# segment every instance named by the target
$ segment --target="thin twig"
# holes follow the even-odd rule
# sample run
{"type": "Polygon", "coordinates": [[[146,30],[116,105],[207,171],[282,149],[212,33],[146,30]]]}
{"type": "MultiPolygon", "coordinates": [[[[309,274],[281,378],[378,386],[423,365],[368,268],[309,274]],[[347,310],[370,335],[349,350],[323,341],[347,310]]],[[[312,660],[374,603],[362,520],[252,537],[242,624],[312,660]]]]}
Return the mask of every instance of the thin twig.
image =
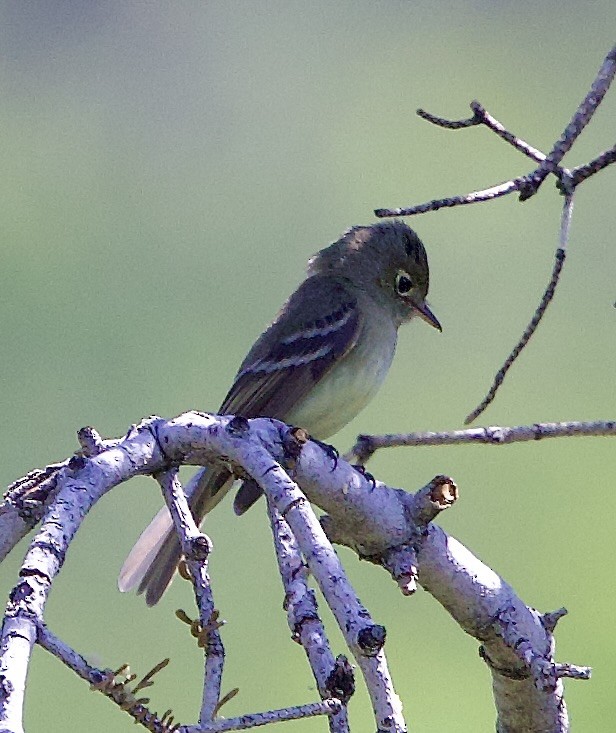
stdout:
{"type": "Polygon", "coordinates": [[[331,699],[299,706],[253,714],[247,714],[239,717],[225,719],[208,724],[196,726],[188,726],[180,728],[178,733],[222,733],[228,731],[246,730],[255,727],[272,723],[302,719],[322,715],[333,715],[340,710],[341,704],[339,700],[331,699]]]}
{"type": "Polygon", "coordinates": [[[546,155],[509,131],[477,101],[473,101],[470,105],[479,121],[520,152],[537,162],[544,162],[546,155]]]}
{"type": "Polygon", "coordinates": [[[225,654],[219,628],[222,624],[218,622],[208,570],[208,556],[212,548],[210,540],[200,532],[189,507],[188,500],[178,477],[178,470],[174,468],[157,476],[175,526],[193,585],[199,614],[199,630],[198,639],[203,640],[204,660],[204,677],[202,701],[199,723],[203,724],[213,720],[220,707],[221,688],[225,654]]]}
{"type": "Polygon", "coordinates": [[[295,538],[286,521],[269,500],[267,506],[279,570],[285,592],[284,606],[287,612],[287,619],[293,640],[301,644],[305,651],[322,699],[333,697],[340,699],[343,704],[339,712],[329,717],[329,728],[331,733],[348,733],[349,727],[346,703],[354,691],[354,681],[351,669],[347,675],[334,674],[340,667],[331,650],[329,640],[319,615],[315,592],[308,586],[309,570],[303,559],[295,538]],[[335,681],[336,688],[332,689],[332,681],[335,681]]]}
{"type": "Polygon", "coordinates": [[[179,727],[173,724],[173,718],[170,718],[170,711],[161,716],[147,708],[148,698],[137,698],[136,693],[153,684],[152,679],[170,661],[167,659],[157,665],[131,689],[128,685],[136,679],[136,675],[131,675],[129,668],[125,665],[116,672],[110,669],[102,670],[92,666],[78,653],[53,634],[46,626],[41,624],[38,630],[37,643],[62,662],[82,679],[89,683],[92,688],[101,692],[133,718],[134,722],[140,724],[153,733],[170,733],[179,727]]]}
{"type": "Polygon", "coordinates": [[[592,675],[592,668],[588,666],[584,666],[567,663],[558,663],[554,665],[555,674],[559,678],[567,678],[581,680],[589,680],[592,675]]]}
{"type": "MultiPolygon", "coordinates": [[[[451,130],[458,130],[483,124],[522,153],[541,164],[538,168],[524,176],[517,177],[506,182],[471,194],[444,198],[408,207],[375,209],[376,217],[408,216],[437,210],[441,208],[480,202],[510,193],[516,190],[520,191],[520,200],[525,200],[536,193],[542,182],[551,172],[559,179],[571,173],[560,165],[561,160],[570,149],[581,132],[591,119],[606,93],[616,73],[616,45],[607,55],[590,89],[561,136],[547,155],[511,133],[476,100],[471,103],[472,117],[459,120],[449,120],[418,109],[417,114],[433,124],[451,130]]],[[[572,177],[571,182],[573,186],[615,161],[616,153],[612,148],[587,165],[576,169],[577,176],[572,177]]]]}
{"type": "MultiPolygon", "coordinates": [[[[473,101],[470,106],[474,113],[472,117],[458,120],[451,120],[434,115],[422,109],[417,109],[417,114],[424,119],[440,127],[451,130],[465,129],[474,126],[484,125],[519,151],[536,162],[543,162],[547,156],[539,150],[510,132],[477,101],[473,101]]],[[[433,200],[426,203],[404,208],[390,209],[384,208],[375,210],[375,215],[379,217],[402,216],[414,215],[438,210],[444,208],[488,201],[508,194],[520,189],[528,180],[528,176],[522,176],[503,183],[465,195],[456,196],[433,200]]],[[[563,174],[563,169],[557,167],[558,173],[563,174]]]]}
{"type": "MultiPolygon", "coordinates": [[[[378,217],[409,216],[451,207],[489,201],[522,189],[528,182],[531,173],[496,185],[464,195],[460,195],[433,200],[413,206],[393,209],[389,208],[376,209],[374,214],[378,217]]],[[[440,127],[451,130],[463,129],[474,126],[484,125],[519,151],[536,162],[543,162],[547,156],[542,152],[510,132],[476,100],[469,105],[474,113],[472,117],[458,120],[451,120],[436,116],[421,109],[417,109],[417,114],[424,119],[440,127]]],[[[559,178],[570,173],[565,169],[555,165],[554,174],[559,178]]]]}
{"type": "Polygon", "coordinates": [[[610,149],[605,151],[588,163],[577,167],[571,170],[571,177],[573,185],[576,186],[587,178],[593,175],[609,165],[616,162],[616,145],[610,149]]]}
{"type": "Polygon", "coordinates": [[[572,186],[576,185],[616,160],[616,152],[612,149],[604,153],[586,166],[579,166],[574,177],[567,169],[560,166],[560,162],[594,114],[610,85],[616,71],[616,45],[608,54],[588,93],[550,153],[546,154],[511,133],[477,101],[471,102],[473,117],[456,120],[451,120],[436,116],[422,109],[417,110],[418,115],[433,124],[449,130],[458,130],[480,125],[484,125],[525,155],[540,164],[534,171],[494,186],[467,194],[432,200],[421,204],[405,207],[376,209],[375,214],[378,218],[417,215],[444,208],[488,201],[519,190],[521,202],[534,195],[547,176],[552,173],[560,180],[569,175],[572,186]]]}
{"type": "Polygon", "coordinates": [[[616,436],[616,420],[583,422],[578,421],[547,423],[509,427],[492,426],[440,432],[417,432],[401,434],[367,435],[359,435],[356,443],[344,459],[349,460],[354,457],[364,464],[379,449],[384,448],[408,446],[425,446],[471,444],[494,445],[502,445],[530,441],[536,441],[548,438],[591,436],[616,436]]]}
{"type": "Polygon", "coordinates": [[[565,197],[561,219],[560,242],[555,254],[555,259],[549,283],[544,292],[540,302],[531,320],[517,343],[497,373],[487,394],[478,406],[465,418],[464,423],[469,424],[482,414],[494,399],[498,390],[502,384],[508,371],[535,332],[553,298],[565,260],[573,206],[573,194],[569,193],[565,197]]]}
{"type": "Polygon", "coordinates": [[[421,204],[404,208],[391,209],[383,208],[374,210],[375,215],[380,218],[416,215],[439,210],[439,209],[488,201],[507,195],[519,189],[519,185],[527,178],[523,177],[519,177],[491,187],[464,195],[460,195],[441,199],[437,199],[421,204]]]}
{"type": "Polygon", "coordinates": [[[408,216],[451,207],[487,201],[509,194],[516,190],[520,192],[520,200],[524,201],[536,193],[539,187],[550,173],[557,178],[557,186],[565,196],[565,201],[561,223],[561,245],[557,250],[550,280],[532,319],[519,340],[496,375],[489,391],[481,404],[466,417],[465,424],[470,423],[483,412],[493,400],[508,371],[533,335],[554,295],[564,263],[572,209],[573,196],[576,186],[612,163],[616,162],[616,146],[604,152],[589,163],[570,171],[559,164],[581,132],[591,119],[606,93],[616,73],[616,45],[607,55],[590,89],[561,136],[547,155],[511,133],[477,101],[471,102],[473,117],[456,120],[449,120],[429,113],[421,109],[417,110],[418,115],[435,125],[446,129],[455,130],[481,125],[485,126],[526,156],[539,163],[539,167],[527,174],[486,189],[462,195],[433,200],[422,204],[396,209],[383,208],[374,210],[377,217],[408,216]]]}
{"type": "Polygon", "coordinates": [[[415,111],[417,115],[431,123],[443,128],[452,130],[463,129],[481,124],[481,118],[475,113],[472,117],[459,120],[451,120],[434,115],[420,108],[415,111]]]}
{"type": "Polygon", "coordinates": [[[535,194],[541,184],[550,173],[554,172],[566,153],[570,150],[575,141],[594,114],[602,101],[616,73],[616,44],[607,55],[589,91],[583,100],[552,150],[538,168],[530,175],[528,180],[521,192],[520,201],[526,200],[535,194]]]}

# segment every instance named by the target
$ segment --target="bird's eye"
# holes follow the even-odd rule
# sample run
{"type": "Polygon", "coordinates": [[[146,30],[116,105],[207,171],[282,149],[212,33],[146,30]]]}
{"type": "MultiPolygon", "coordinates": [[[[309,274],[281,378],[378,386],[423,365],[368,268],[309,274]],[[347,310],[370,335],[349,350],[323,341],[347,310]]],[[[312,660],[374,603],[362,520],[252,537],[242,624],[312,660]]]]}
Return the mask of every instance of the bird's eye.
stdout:
{"type": "Polygon", "coordinates": [[[407,273],[403,272],[399,272],[396,276],[395,285],[397,293],[401,295],[405,295],[409,293],[413,287],[413,283],[411,279],[407,273]]]}

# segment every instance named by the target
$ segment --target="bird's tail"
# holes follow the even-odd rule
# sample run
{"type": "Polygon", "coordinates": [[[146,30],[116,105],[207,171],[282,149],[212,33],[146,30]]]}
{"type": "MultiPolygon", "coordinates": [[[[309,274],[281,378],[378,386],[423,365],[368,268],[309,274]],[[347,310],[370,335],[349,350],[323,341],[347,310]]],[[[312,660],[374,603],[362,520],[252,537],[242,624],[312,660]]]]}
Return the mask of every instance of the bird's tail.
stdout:
{"type": "MultiPolygon", "coordinates": [[[[168,510],[165,505],[156,515],[142,533],[125,560],[118,578],[118,587],[123,593],[136,588],[138,593],[145,593],[146,602],[150,607],[158,602],[171,582],[181,556],[181,550],[178,538],[173,529],[172,521],[168,510]]],[[[228,491],[234,480],[227,470],[220,469],[215,470],[204,468],[197,472],[187,487],[190,505],[197,525],[215,507],[228,491]]]]}

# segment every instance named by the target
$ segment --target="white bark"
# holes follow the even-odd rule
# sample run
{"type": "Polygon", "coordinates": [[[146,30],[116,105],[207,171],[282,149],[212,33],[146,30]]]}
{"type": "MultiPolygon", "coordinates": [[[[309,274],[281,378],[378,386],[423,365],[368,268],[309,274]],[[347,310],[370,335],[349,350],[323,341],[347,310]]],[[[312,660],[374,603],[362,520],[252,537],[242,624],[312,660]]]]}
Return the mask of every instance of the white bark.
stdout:
{"type": "MultiPolygon", "coordinates": [[[[30,546],[7,608],[0,641],[0,733],[22,733],[21,711],[30,651],[44,625],[45,600],[73,537],[90,507],[111,488],[137,474],[160,475],[181,533],[193,576],[200,576],[204,595],[210,586],[202,559],[194,555],[194,544],[204,542],[186,508],[181,489],[171,468],[181,464],[201,465],[221,461],[238,475],[256,480],[279,515],[288,524],[306,562],[321,589],[366,680],[379,730],[404,731],[405,725],[383,651],[384,629],[373,622],[351,587],[329,540],[345,544],[389,571],[405,594],[411,595],[417,578],[467,632],[482,642],[482,654],[491,669],[500,733],[569,730],[562,694],[561,676],[588,677],[588,669],[554,664],[552,630],[561,612],[545,616],[526,606],[507,583],[458,542],[432,523],[437,514],[455,502],[458,493],[453,480],[439,476],[414,495],[376,483],[341,459],[334,462],[321,446],[305,439],[303,435],[272,419],[250,420],[189,412],[169,421],[153,418],[131,429],[122,440],[96,443],[82,441],[84,455],[62,465],[48,496],[39,497],[42,507],[47,506],[40,528],[30,546]],[[321,528],[304,496],[329,513],[321,528]]],[[[27,495],[16,491],[5,514],[17,523],[27,495]]],[[[212,712],[212,696],[204,694],[203,726],[212,712]]],[[[202,606],[202,624],[211,616],[212,603],[202,606]]],[[[328,715],[340,712],[340,705],[327,707],[328,715]]],[[[47,649],[54,645],[40,640],[47,649]]]]}

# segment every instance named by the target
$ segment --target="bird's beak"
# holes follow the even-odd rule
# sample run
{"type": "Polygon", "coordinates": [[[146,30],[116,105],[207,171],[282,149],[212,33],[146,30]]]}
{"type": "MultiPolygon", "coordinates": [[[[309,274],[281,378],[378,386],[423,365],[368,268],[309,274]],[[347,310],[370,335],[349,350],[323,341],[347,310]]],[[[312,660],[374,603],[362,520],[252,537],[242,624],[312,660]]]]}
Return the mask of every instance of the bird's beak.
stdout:
{"type": "Polygon", "coordinates": [[[424,300],[420,303],[413,303],[413,306],[417,312],[420,317],[427,323],[431,326],[442,332],[442,328],[440,323],[436,317],[425,302],[424,300]]]}

